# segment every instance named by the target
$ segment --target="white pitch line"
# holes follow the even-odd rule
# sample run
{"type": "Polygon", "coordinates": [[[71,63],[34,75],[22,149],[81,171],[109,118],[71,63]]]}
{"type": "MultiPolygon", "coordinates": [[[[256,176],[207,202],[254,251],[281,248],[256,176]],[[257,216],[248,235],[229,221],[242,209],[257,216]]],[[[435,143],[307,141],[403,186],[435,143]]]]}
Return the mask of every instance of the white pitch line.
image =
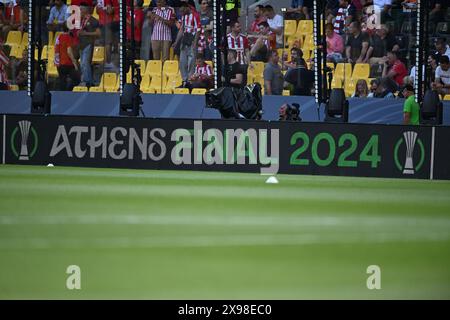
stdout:
{"type": "Polygon", "coordinates": [[[450,234],[446,233],[445,234],[422,232],[407,234],[393,233],[353,234],[316,234],[286,235],[226,235],[218,236],[214,235],[188,236],[172,236],[136,237],[138,238],[124,237],[94,238],[63,238],[59,239],[41,238],[30,238],[0,239],[0,249],[47,249],[62,248],[73,249],[77,248],[90,249],[118,249],[141,248],[158,248],[171,247],[175,248],[196,247],[223,247],[246,246],[270,246],[289,245],[296,246],[307,245],[330,244],[334,245],[355,243],[360,244],[380,243],[401,242],[405,243],[424,242],[442,242],[450,240],[450,234]]]}
{"type": "Polygon", "coordinates": [[[134,214],[93,214],[71,215],[8,215],[2,214],[0,217],[0,226],[17,225],[146,225],[201,226],[246,227],[277,227],[298,228],[303,227],[307,228],[314,227],[344,227],[367,228],[377,227],[388,228],[405,228],[410,227],[425,228],[430,227],[450,230],[450,218],[442,217],[431,218],[429,217],[415,217],[385,216],[373,217],[322,215],[320,216],[282,216],[278,215],[270,216],[265,215],[257,216],[247,216],[225,215],[216,216],[196,215],[156,215],[134,214]]]}

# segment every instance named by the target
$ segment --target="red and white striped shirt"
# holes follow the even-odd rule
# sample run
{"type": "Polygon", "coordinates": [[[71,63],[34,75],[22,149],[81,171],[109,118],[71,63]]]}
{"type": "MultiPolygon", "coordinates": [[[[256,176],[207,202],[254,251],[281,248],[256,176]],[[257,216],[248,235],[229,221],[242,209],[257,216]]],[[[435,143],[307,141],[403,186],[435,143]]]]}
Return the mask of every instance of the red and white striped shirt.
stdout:
{"type": "MultiPolygon", "coordinates": [[[[171,29],[168,25],[159,20],[155,20],[153,27],[153,31],[151,41],[172,41],[171,29]]],[[[160,7],[162,8],[155,7],[152,12],[165,20],[171,20],[175,18],[175,12],[173,8],[169,7],[160,7]]]]}
{"type": "Polygon", "coordinates": [[[202,64],[204,65],[196,65],[194,74],[200,75],[204,75],[208,76],[208,77],[213,75],[211,66],[206,63],[202,64]]]}
{"type": "Polygon", "coordinates": [[[246,49],[249,49],[249,43],[248,39],[245,35],[241,34],[237,35],[239,36],[234,37],[232,33],[228,33],[227,38],[228,49],[231,49],[237,51],[237,61],[241,64],[248,64],[247,57],[246,59],[245,53],[246,49]]]}
{"type": "Polygon", "coordinates": [[[0,83],[8,84],[8,81],[6,71],[6,67],[9,63],[10,60],[9,59],[4,52],[0,49],[0,83]]]}
{"type": "Polygon", "coordinates": [[[348,12],[350,7],[350,5],[346,8],[339,8],[335,19],[334,26],[334,30],[337,34],[341,34],[341,35],[345,33],[346,25],[346,20],[348,16],[348,12]]]}
{"type": "Polygon", "coordinates": [[[195,35],[197,32],[201,30],[201,26],[199,16],[192,13],[191,13],[187,15],[183,15],[181,22],[183,24],[184,28],[184,32],[190,33],[195,35]]]}

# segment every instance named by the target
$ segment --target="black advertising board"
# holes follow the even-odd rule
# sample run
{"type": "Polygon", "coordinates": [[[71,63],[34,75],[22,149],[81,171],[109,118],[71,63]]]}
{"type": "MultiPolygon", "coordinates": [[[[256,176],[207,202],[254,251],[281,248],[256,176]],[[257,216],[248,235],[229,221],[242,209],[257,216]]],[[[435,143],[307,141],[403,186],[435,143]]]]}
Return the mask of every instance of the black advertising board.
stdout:
{"type": "Polygon", "coordinates": [[[252,172],[268,174],[276,173],[404,178],[437,179],[450,179],[448,164],[449,153],[446,144],[450,137],[450,128],[408,126],[283,122],[212,120],[153,119],[140,118],[10,115],[6,117],[5,142],[5,162],[9,164],[35,164],[44,165],[50,163],[57,165],[123,168],[198,170],[252,172]]]}

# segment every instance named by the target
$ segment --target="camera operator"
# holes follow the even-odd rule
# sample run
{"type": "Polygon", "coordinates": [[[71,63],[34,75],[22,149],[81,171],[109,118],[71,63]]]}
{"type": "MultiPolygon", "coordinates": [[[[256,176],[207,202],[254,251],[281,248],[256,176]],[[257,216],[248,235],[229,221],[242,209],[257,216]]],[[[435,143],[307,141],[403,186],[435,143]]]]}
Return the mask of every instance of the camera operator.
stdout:
{"type": "Polygon", "coordinates": [[[295,103],[292,104],[292,107],[290,104],[286,103],[280,107],[279,112],[279,120],[282,121],[303,121],[300,117],[300,108],[299,104],[295,103]]]}
{"type": "Polygon", "coordinates": [[[237,50],[228,50],[227,58],[228,62],[228,66],[226,72],[226,76],[229,81],[229,86],[237,88],[244,88],[247,84],[247,74],[246,65],[241,64],[237,60],[237,50]]]}

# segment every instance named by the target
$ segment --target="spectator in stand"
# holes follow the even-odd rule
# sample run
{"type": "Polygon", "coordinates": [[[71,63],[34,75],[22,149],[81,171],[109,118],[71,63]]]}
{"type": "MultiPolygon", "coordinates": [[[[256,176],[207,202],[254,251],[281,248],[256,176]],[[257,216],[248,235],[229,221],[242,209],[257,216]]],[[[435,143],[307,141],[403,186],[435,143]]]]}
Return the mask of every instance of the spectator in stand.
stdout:
{"type": "MultiPolygon", "coordinates": [[[[144,12],[142,8],[143,4],[143,0],[134,0],[134,28],[135,50],[135,57],[138,59],[142,40],[142,29],[144,21],[144,12]]],[[[131,44],[131,34],[132,36],[131,29],[131,10],[130,6],[127,6],[127,41],[131,44]]]]}
{"type": "Polygon", "coordinates": [[[325,11],[325,15],[327,19],[327,23],[332,23],[332,21],[337,15],[340,5],[340,0],[327,0],[325,11]]]}
{"type": "Polygon", "coordinates": [[[350,34],[347,39],[346,48],[346,58],[349,63],[366,63],[366,55],[368,50],[369,44],[369,36],[365,33],[361,32],[360,23],[355,21],[350,24],[349,32],[350,34]]]}
{"type": "Polygon", "coordinates": [[[113,48],[118,49],[119,36],[120,16],[119,0],[99,0],[104,2],[104,24],[102,28],[102,38],[104,39],[105,47],[105,63],[104,67],[107,69],[114,70],[116,67],[112,60],[112,54],[113,48]]]}
{"type": "Polygon", "coordinates": [[[73,48],[75,44],[72,33],[70,33],[66,25],[64,25],[63,33],[56,38],[54,52],[55,50],[55,55],[54,62],[57,68],[59,76],[59,90],[64,91],[72,91],[73,87],[79,84],[80,80],[80,74],[79,72],[80,68],[74,54],[74,50],[73,48]]]}
{"type": "Polygon", "coordinates": [[[80,7],[81,15],[81,27],[78,33],[80,62],[81,77],[81,81],[80,86],[93,86],[92,67],[92,60],[94,44],[96,38],[100,37],[101,33],[100,26],[97,20],[90,15],[90,9],[86,3],[82,3],[80,7]]]}
{"type": "Polygon", "coordinates": [[[237,21],[233,21],[235,22],[231,22],[231,32],[227,36],[227,40],[228,48],[237,51],[237,61],[244,65],[248,65],[251,60],[250,55],[250,51],[249,42],[247,37],[241,33],[241,24],[237,21]]]}
{"type": "Polygon", "coordinates": [[[380,84],[380,80],[378,79],[372,79],[370,83],[370,93],[368,94],[368,98],[374,98],[377,91],[378,87],[380,84]]]}
{"type": "Polygon", "coordinates": [[[435,45],[436,51],[436,55],[439,62],[441,56],[444,55],[450,57],[450,48],[447,44],[446,38],[438,38],[436,41],[435,45]]]}
{"type": "Polygon", "coordinates": [[[283,63],[283,67],[282,70],[289,70],[297,68],[301,65],[302,65],[306,66],[306,62],[303,58],[303,51],[299,48],[295,47],[291,49],[291,61],[287,61],[283,63]]]}
{"type": "Polygon", "coordinates": [[[19,90],[23,90],[26,89],[28,82],[28,51],[26,48],[24,51],[23,49],[22,57],[14,62],[13,67],[14,68],[13,72],[13,76],[15,79],[15,84],[19,86],[19,90]]]}
{"type": "Polygon", "coordinates": [[[60,31],[64,31],[64,26],[69,15],[67,11],[67,7],[65,3],[61,0],[54,0],[54,6],[50,9],[50,13],[49,17],[47,21],[47,27],[49,31],[54,31],[52,32],[60,31]]]}
{"type": "Polygon", "coordinates": [[[277,51],[278,50],[274,50],[269,52],[269,60],[265,67],[264,72],[264,86],[266,95],[281,95],[283,91],[283,86],[284,82],[283,75],[281,69],[279,65],[279,57],[277,51]]]}
{"type": "Polygon", "coordinates": [[[254,20],[251,25],[249,30],[249,34],[257,34],[259,31],[259,23],[264,22],[262,21],[267,21],[267,19],[265,15],[265,7],[262,5],[258,5],[254,10],[254,20]]]}
{"type": "Polygon", "coordinates": [[[196,65],[195,70],[193,74],[189,79],[189,88],[200,88],[211,89],[213,86],[213,72],[211,66],[206,63],[202,54],[197,54],[196,61],[196,65]]]}
{"type": "Polygon", "coordinates": [[[392,86],[391,82],[393,82],[389,79],[382,79],[379,83],[377,87],[376,91],[374,95],[375,98],[395,98],[395,97],[392,91],[392,86]]]}
{"type": "Polygon", "coordinates": [[[214,19],[212,9],[209,4],[208,0],[200,0],[200,11],[199,13],[200,17],[200,21],[202,28],[202,29],[210,31],[213,29],[213,21],[214,19]]]}
{"type": "Polygon", "coordinates": [[[350,24],[356,16],[356,8],[350,0],[339,0],[339,8],[336,13],[335,17],[331,16],[327,19],[330,21],[334,20],[334,30],[337,34],[342,35],[346,34],[348,28],[350,24]]]}
{"type": "Polygon", "coordinates": [[[265,5],[265,14],[267,19],[267,23],[268,23],[270,27],[270,31],[274,32],[276,35],[276,40],[277,48],[282,48],[283,46],[283,40],[284,26],[283,17],[280,15],[275,13],[274,9],[271,5],[267,5],[266,7],[265,5]]]}
{"type": "Polygon", "coordinates": [[[429,10],[430,8],[429,15],[429,21],[438,24],[436,23],[441,22],[445,21],[445,17],[449,3],[448,4],[448,0],[432,0],[428,2],[429,10]]]}
{"type": "Polygon", "coordinates": [[[359,79],[356,84],[355,91],[352,97],[364,98],[368,97],[369,93],[369,92],[366,80],[362,79],[359,79]]]}
{"type": "Polygon", "coordinates": [[[314,75],[313,71],[307,69],[306,65],[304,61],[300,61],[298,68],[293,69],[288,71],[285,75],[285,81],[293,85],[294,89],[294,95],[307,96],[311,96],[312,92],[311,91],[313,87],[314,81],[314,75]]]}
{"type": "Polygon", "coordinates": [[[3,45],[4,44],[0,43],[0,90],[8,90],[9,88],[9,83],[7,75],[7,68],[10,62],[10,61],[6,54],[4,53],[3,49],[3,45]]]}
{"type": "Polygon", "coordinates": [[[409,84],[410,85],[406,85],[402,91],[402,94],[406,99],[404,103],[403,114],[403,124],[408,125],[419,125],[419,105],[415,100],[414,90],[413,86],[409,84]]]}
{"type": "Polygon", "coordinates": [[[386,59],[385,59],[382,77],[394,80],[398,87],[403,86],[403,80],[406,75],[408,75],[408,71],[404,64],[400,60],[398,57],[397,52],[393,51],[389,51],[387,55],[386,59]]]}
{"type": "Polygon", "coordinates": [[[435,90],[444,97],[445,95],[450,94],[450,60],[448,56],[444,55],[439,59],[440,64],[437,68],[435,74],[435,80],[432,86],[433,90],[435,90]]]}
{"type": "Polygon", "coordinates": [[[253,61],[258,61],[267,62],[270,56],[270,51],[276,50],[276,35],[270,29],[269,25],[265,20],[259,24],[259,31],[258,35],[254,36],[250,35],[249,38],[255,38],[256,40],[255,44],[252,47],[250,51],[251,59],[253,61]]]}
{"type": "Polygon", "coordinates": [[[153,59],[158,60],[162,60],[163,63],[170,58],[169,57],[170,47],[172,43],[172,37],[171,28],[175,21],[175,10],[171,7],[166,6],[166,0],[157,0],[157,6],[153,10],[148,12],[148,16],[150,21],[153,25],[153,29],[151,43],[153,54],[153,59]]]}
{"type": "Polygon", "coordinates": [[[368,61],[371,65],[382,62],[385,57],[389,51],[399,51],[400,47],[396,41],[394,36],[389,33],[389,30],[386,25],[380,25],[380,28],[376,29],[376,33],[371,37],[370,42],[369,48],[366,56],[364,60],[366,62],[368,61]]]}
{"type": "Polygon", "coordinates": [[[23,25],[21,29],[22,20],[21,22],[21,7],[17,4],[16,0],[4,0],[4,15],[3,22],[0,23],[2,28],[0,34],[1,38],[6,41],[8,33],[12,30],[16,31],[20,29],[24,30],[23,29],[23,25]]]}
{"type": "Polygon", "coordinates": [[[198,40],[200,32],[200,21],[197,16],[194,15],[190,7],[186,4],[182,4],[180,10],[182,14],[182,22],[180,31],[175,42],[173,46],[176,47],[178,43],[181,43],[180,50],[180,57],[179,66],[181,74],[183,81],[183,87],[186,87],[190,76],[193,74],[195,65],[195,60],[197,49],[198,40]]]}
{"type": "Polygon", "coordinates": [[[239,88],[244,88],[247,84],[247,70],[246,66],[242,64],[237,60],[238,54],[237,50],[229,49],[227,57],[228,64],[228,68],[226,71],[226,75],[230,81],[229,84],[232,87],[239,88]]]}
{"type": "Polygon", "coordinates": [[[327,60],[331,62],[338,63],[343,61],[344,43],[343,38],[338,34],[334,31],[334,27],[331,23],[327,23],[325,27],[326,38],[327,44],[327,60]]]}
{"type": "Polygon", "coordinates": [[[311,19],[309,11],[309,8],[313,8],[313,4],[311,0],[292,0],[291,3],[290,8],[287,9],[287,17],[288,15],[291,19],[298,20],[302,20],[304,19],[309,20],[311,19]]]}
{"type": "Polygon", "coordinates": [[[375,14],[376,14],[380,17],[381,23],[385,23],[388,18],[389,20],[390,14],[390,10],[392,6],[392,0],[373,0],[374,10],[375,8],[375,14]]]}

